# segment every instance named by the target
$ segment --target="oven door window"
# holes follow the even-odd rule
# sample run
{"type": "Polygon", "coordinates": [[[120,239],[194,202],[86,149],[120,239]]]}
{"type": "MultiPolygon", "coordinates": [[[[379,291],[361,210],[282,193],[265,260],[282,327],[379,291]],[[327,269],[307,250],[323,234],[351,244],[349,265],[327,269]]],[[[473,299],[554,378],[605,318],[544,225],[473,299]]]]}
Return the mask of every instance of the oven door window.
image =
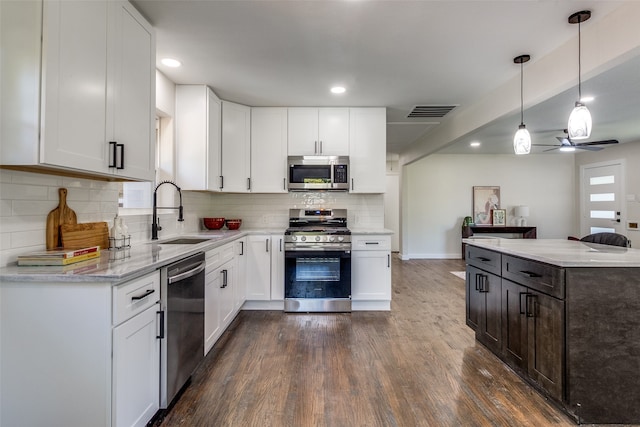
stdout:
{"type": "Polygon", "coordinates": [[[317,281],[321,282],[330,281],[340,281],[340,258],[331,258],[314,257],[310,258],[296,258],[295,281],[317,281]]]}
{"type": "Polygon", "coordinates": [[[350,251],[285,251],[285,298],[349,298],[351,294],[351,258],[350,251]]]}

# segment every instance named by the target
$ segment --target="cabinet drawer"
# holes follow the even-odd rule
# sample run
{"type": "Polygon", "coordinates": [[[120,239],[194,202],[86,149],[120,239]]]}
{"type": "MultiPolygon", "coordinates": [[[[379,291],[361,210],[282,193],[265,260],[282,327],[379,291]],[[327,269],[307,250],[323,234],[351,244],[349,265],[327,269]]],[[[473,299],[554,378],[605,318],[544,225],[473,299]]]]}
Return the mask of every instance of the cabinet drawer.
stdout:
{"type": "Polygon", "coordinates": [[[214,269],[221,265],[225,262],[234,257],[234,243],[229,243],[222,246],[211,250],[206,252],[205,256],[207,269],[214,269]]]}
{"type": "Polygon", "coordinates": [[[565,270],[561,268],[542,263],[524,259],[513,256],[505,255],[502,258],[502,277],[557,298],[564,299],[565,295],[565,270]]]}
{"type": "Polygon", "coordinates": [[[155,272],[131,281],[118,285],[113,288],[113,324],[117,325],[143,311],[157,302],[160,298],[160,272],[155,272]]]}
{"type": "Polygon", "coordinates": [[[466,247],[466,253],[465,255],[467,264],[495,274],[499,276],[501,275],[501,254],[487,249],[477,247],[467,244],[466,247]]]}
{"type": "Polygon", "coordinates": [[[387,235],[352,235],[352,250],[391,250],[391,236],[387,235]]]}

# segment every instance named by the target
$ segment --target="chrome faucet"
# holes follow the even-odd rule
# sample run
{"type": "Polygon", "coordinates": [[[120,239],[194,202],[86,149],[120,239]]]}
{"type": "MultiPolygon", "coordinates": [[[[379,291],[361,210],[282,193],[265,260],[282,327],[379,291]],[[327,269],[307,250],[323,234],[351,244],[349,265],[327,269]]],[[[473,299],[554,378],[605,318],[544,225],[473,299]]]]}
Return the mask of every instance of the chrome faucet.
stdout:
{"type": "Polygon", "coordinates": [[[174,182],[170,181],[161,181],[156,187],[154,191],[153,197],[152,230],[152,235],[151,240],[158,240],[158,231],[163,229],[158,223],[159,219],[157,217],[157,209],[178,209],[179,213],[177,221],[182,222],[184,221],[183,214],[182,198],[181,189],[174,182]],[[164,184],[170,184],[176,187],[180,197],[179,207],[157,207],[157,191],[159,187],[164,184]]]}

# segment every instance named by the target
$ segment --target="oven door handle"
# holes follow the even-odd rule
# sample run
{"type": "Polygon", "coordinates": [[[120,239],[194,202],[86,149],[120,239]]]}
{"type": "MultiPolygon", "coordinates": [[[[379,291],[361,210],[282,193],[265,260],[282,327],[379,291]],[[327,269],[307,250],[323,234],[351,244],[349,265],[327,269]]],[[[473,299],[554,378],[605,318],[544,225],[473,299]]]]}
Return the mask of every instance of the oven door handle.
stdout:
{"type": "Polygon", "coordinates": [[[168,283],[171,284],[194,276],[198,274],[203,271],[204,271],[205,267],[205,263],[203,262],[196,267],[183,273],[178,274],[174,276],[168,278],[168,283]]]}

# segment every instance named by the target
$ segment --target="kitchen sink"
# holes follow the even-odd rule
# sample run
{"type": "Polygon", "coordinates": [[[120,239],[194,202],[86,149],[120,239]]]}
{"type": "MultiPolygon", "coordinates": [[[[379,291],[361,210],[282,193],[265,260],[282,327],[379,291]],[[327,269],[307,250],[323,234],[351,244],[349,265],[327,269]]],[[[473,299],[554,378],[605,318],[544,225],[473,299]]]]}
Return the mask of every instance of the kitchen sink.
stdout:
{"type": "Polygon", "coordinates": [[[204,242],[209,240],[211,239],[203,238],[176,238],[170,240],[159,242],[157,243],[164,244],[196,244],[204,242]]]}

